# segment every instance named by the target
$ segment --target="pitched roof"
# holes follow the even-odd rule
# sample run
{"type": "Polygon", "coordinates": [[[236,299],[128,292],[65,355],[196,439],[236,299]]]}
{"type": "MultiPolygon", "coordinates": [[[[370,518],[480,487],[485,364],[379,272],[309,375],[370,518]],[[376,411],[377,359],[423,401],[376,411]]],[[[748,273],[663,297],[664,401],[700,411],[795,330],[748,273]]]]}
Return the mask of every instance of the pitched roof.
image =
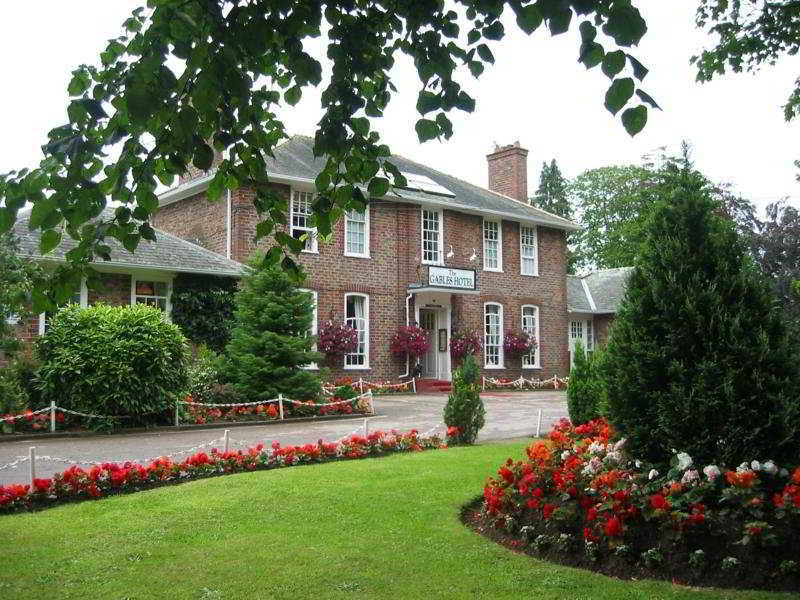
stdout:
{"type": "MultiPolygon", "coordinates": [[[[129,252],[114,238],[106,238],[106,242],[111,248],[111,261],[98,261],[97,265],[159,270],[174,272],[196,273],[227,276],[241,276],[245,270],[245,266],[192,243],[179,238],[156,228],[157,243],[141,240],[134,253],[129,252]]],[[[30,231],[28,226],[30,211],[20,213],[13,230],[18,239],[20,253],[35,260],[52,260],[63,261],[67,252],[77,245],[76,241],[66,235],[57,248],[43,256],[39,250],[41,230],[30,231]]],[[[99,218],[108,219],[113,216],[113,208],[106,208],[99,218]]]]}
{"type": "Polygon", "coordinates": [[[627,279],[632,270],[632,267],[599,270],[583,276],[567,276],[567,303],[569,312],[579,312],[601,314],[616,313],[624,296],[627,279]]]}
{"type": "MultiPolygon", "coordinates": [[[[393,155],[387,159],[405,173],[425,176],[451,192],[453,197],[426,192],[394,189],[387,194],[388,198],[408,202],[433,205],[469,213],[493,215],[510,219],[517,219],[550,227],[572,231],[580,228],[572,221],[501,194],[485,189],[398,155],[393,155]]],[[[267,158],[267,171],[270,178],[279,180],[284,178],[290,181],[304,181],[312,183],[325,166],[327,160],[323,157],[315,157],[313,153],[313,137],[294,135],[275,148],[273,157],[267,158]]],[[[162,194],[162,204],[185,196],[198,185],[199,181],[193,180],[162,194]],[[186,188],[187,193],[181,194],[181,188],[186,188]]],[[[211,177],[207,175],[203,183],[207,185],[211,177]]]]}

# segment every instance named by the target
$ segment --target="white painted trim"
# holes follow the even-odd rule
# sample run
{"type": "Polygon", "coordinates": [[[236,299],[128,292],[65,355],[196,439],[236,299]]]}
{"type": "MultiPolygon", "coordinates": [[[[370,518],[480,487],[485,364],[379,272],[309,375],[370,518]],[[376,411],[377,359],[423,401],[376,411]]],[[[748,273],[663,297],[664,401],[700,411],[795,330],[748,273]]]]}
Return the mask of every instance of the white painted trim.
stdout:
{"type": "MultiPolygon", "coordinates": [[[[313,315],[311,327],[311,336],[317,336],[318,332],[318,291],[305,288],[298,288],[298,291],[308,292],[313,297],[314,303],[313,315]]],[[[301,367],[302,369],[311,370],[318,370],[319,368],[318,363],[311,363],[301,367]]],[[[313,347],[313,351],[317,351],[316,341],[313,347]]]]}
{"type": "MultiPolygon", "coordinates": [[[[249,269],[246,265],[242,265],[245,273],[239,273],[216,271],[212,271],[204,269],[181,268],[176,269],[174,265],[170,266],[164,265],[134,265],[127,263],[122,263],[111,261],[103,261],[101,262],[91,262],[90,266],[100,272],[110,272],[129,273],[145,271],[152,272],[157,271],[171,274],[184,273],[214,275],[239,278],[243,276],[249,269]],[[117,269],[111,272],[110,268],[117,269]]],[[[44,257],[35,257],[34,260],[38,262],[63,264],[67,261],[62,258],[44,257]]]]}
{"type": "Polygon", "coordinates": [[[371,332],[370,321],[370,298],[368,294],[359,292],[350,292],[344,294],[344,309],[343,311],[345,324],[347,321],[347,299],[351,296],[359,296],[364,298],[364,316],[366,328],[365,337],[365,364],[361,365],[347,365],[345,355],[343,368],[346,370],[366,370],[370,369],[370,336],[371,332]]]}
{"type": "Polygon", "coordinates": [[[520,273],[522,276],[539,277],[539,258],[538,235],[538,227],[535,225],[531,225],[520,222],[519,224],[520,266],[520,273]],[[524,273],[522,268],[523,260],[522,251],[523,247],[522,238],[523,240],[522,228],[533,229],[534,251],[534,273],[524,273]]]}
{"type": "Polygon", "coordinates": [[[536,349],[534,353],[534,363],[527,366],[521,357],[522,365],[521,369],[541,369],[540,316],[541,310],[538,305],[528,304],[523,304],[521,307],[521,324],[524,328],[524,314],[525,308],[535,308],[535,329],[534,333],[536,341],[536,349]]]}
{"type": "Polygon", "coordinates": [[[504,369],[505,367],[504,359],[505,359],[503,346],[504,326],[504,306],[500,303],[492,301],[484,303],[483,317],[484,357],[484,369],[504,369]],[[489,365],[487,362],[488,355],[486,351],[486,325],[487,307],[489,306],[498,306],[499,308],[498,317],[499,315],[500,329],[499,360],[499,365],[489,365]]]}
{"type": "Polygon", "coordinates": [[[443,266],[444,264],[444,245],[443,240],[444,234],[443,209],[437,208],[433,208],[423,205],[420,208],[420,244],[421,255],[420,253],[421,264],[443,266]],[[438,237],[437,241],[438,249],[438,261],[433,261],[425,260],[424,255],[424,211],[438,214],[438,237]]]}
{"type": "Polygon", "coordinates": [[[597,311],[596,305],[585,278],[581,278],[581,283],[589,304],[592,311],[597,311]]]}
{"type": "Polygon", "coordinates": [[[344,235],[343,244],[344,256],[358,258],[371,258],[370,253],[371,248],[370,227],[370,206],[367,205],[364,210],[365,222],[365,253],[361,254],[348,252],[347,248],[348,234],[348,212],[344,212],[344,235]]]}
{"type": "Polygon", "coordinates": [[[165,315],[167,320],[171,320],[171,312],[172,306],[171,301],[171,297],[173,289],[173,277],[164,277],[162,278],[150,276],[145,276],[137,277],[137,274],[131,274],[131,293],[130,306],[136,306],[136,284],[137,280],[158,282],[167,284],[167,289],[165,315]]]}
{"type": "Polygon", "coordinates": [[[490,219],[484,218],[481,225],[483,252],[482,263],[483,261],[483,270],[491,272],[503,272],[503,249],[502,220],[490,219]],[[495,223],[497,226],[497,231],[498,235],[497,244],[498,255],[497,260],[498,266],[495,268],[490,268],[486,266],[486,231],[485,229],[486,223],[495,223]]]}
{"type": "Polygon", "coordinates": [[[226,215],[226,257],[231,260],[232,250],[232,197],[230,189],[227,190],[226,215]]]}

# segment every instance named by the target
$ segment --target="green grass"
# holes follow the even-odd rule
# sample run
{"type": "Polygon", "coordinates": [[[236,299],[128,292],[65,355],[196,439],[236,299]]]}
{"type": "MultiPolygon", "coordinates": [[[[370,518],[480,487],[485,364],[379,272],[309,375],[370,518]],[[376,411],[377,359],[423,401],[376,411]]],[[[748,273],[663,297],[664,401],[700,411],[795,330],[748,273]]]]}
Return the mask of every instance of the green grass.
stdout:
{"type": "Polygon", "coordinates": [[[538,561],[508,550],[464,528],[458,520],[459,506],[482,490],[482,482],[507,456],[520,456],[523,443],[489,445],[227,476],[33,513],[0,517],[0,597],[18,600],[52,598],[152,599],[195,599],[416,598],[657,599],[788,598],[792,595],[690,589],[656,581],[627,582],[538,561]]]}

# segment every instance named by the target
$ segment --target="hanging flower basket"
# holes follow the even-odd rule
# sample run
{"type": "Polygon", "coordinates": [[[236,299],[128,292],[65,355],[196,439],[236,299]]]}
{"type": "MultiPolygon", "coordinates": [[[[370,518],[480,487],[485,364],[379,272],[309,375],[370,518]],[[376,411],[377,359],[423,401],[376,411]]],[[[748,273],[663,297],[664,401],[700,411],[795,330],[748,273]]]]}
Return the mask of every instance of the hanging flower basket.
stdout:
{"type": "Polygon", "coordinates": [[[503,346],[505,354],[511,356],[521,356],[530,353],[536,346],[536,341],[530,334],[524,331],[517,332],[510,330],[505,331],[503,346]]]}
{"type": "Polygon", "coordinates": [[[405,326],[399,328],[391,340],[390,347],[392,353],[396,356],[401,357],[407,354],[410,358],[418,358],[424,355],[430,349],[430,342],[426,331],[420,327],[416,326],[405,326]]]}
{"type": "Polygon", "coordinates": [[[450,353],[453,360],[456,363],[460,362],[466,355],[470,354],[477,355],[481,350],[483,343],[483,339],[480,332],[475,331],[468,333],[456,332],[451,335],[450,346],[450,353]]]}
{"type": "Polygon", "coordinates": [[[357,350],[359,341],[357,330],[345,324],[328,320],[323,323],[319,329],[317,346],[319,351],[325,354],[329,357],[338,357],[353,352],[357,350]]]}

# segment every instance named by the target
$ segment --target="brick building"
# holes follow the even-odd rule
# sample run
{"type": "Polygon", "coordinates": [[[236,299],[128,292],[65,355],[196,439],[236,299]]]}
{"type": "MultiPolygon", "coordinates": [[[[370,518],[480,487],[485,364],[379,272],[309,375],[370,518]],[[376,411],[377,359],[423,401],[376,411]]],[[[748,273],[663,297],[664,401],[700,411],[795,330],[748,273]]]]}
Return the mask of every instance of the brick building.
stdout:
{"type": "MultiPolygon", "coordinates": [[[[407,363],[391,355],[390,340],[400,325],[418,323],[428,331],[433,345],[422,361],[423,377],[444,380],[452,378],[448,342],[454,332],[482,332],[485,341],[480,363],[486,374],[503,377],[564,375],[568,371],[566,233],[578,229],[574,223],[528,204],[526,150],[516,144],[499,148],[487,156],[490,189],[484,189],[397,155],[389,159],[407,176],[408,187],[391,189],[384,197],[372,198],[365,213],[350,212],[338,222],[330,239],[317,239],[309,214],[317,176],[326,162],[312,155],[313,139],[296,135],[275,150],[275,158],[268,160],[268,174],[276,190],[286,198],[289,216],[286,231],[295,237],[306,236],[306,247],[299,259],[309,276],[305,285],[316,297],[317,315],[315,327],[329,318],[347,322],[360,331],[360,349],[332,367],[337,375],[393,379],[409,371],[407,363]],[[530,330],[539,341],[536,352],[522,357],[506,357],[502,345],[505,330],[530,330]]],[[[162,194],[154,226],[235,261],[244,262],[256,249],[253,240],[257,218],[252,202],[252,191],[245,186],[231,193],[220,203],[209,203],[205,194],[213,173],[190,172],[177,187],[162,194]]]]}

